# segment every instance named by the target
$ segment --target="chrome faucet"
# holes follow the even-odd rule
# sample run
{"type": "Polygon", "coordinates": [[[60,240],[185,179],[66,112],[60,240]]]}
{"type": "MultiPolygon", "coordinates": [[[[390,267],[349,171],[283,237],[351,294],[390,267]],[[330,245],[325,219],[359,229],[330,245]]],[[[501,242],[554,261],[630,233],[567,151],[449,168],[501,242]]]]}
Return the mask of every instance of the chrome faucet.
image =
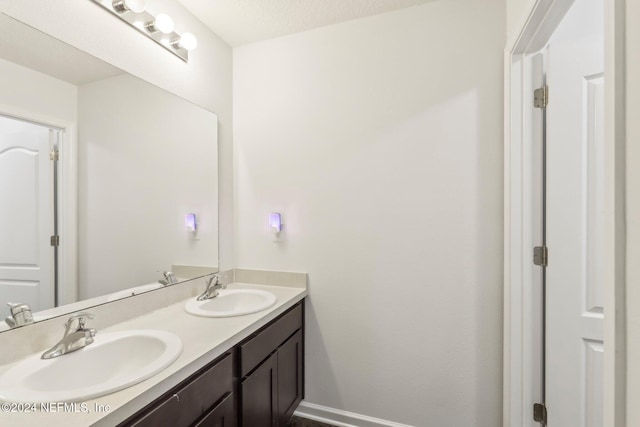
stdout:
{"type": "Polygon", "coordinates": [[[10,302],[6,304],[9,306],[11,315],[5,318],[5,322],[12,328],[15,328],[34,323],[32,312],[28,304],[18,303],[12,303],[10,302]]]}
{"type": "Polygon", "coordinates": [[[163,279],[158,282],[165,286],[172,285],[176,284],[178,282],[175,276],[172,272],[168,271],[164,271],[166,272],[163,272],[164,279],[163,279]]]}
{"type": "Polygon", "coordinates": [[[65,326],[65,332],[63,338],[56,344],[48,350],[43,353],[41,359],[51,359],[80,349],[94,342],[94,338],[97,332],[94,328],[85,328],[85,322],[89,319],[93,319],[94,315],[87,313],[78,313],[69,318],[65,326]]]}
{"type": "Polygon", "coordinates": [[[220,282],[221,276],[217,274],[213,274],[207,281],[205,291],[199,296],[197,298],[198,301],[202,301],[214,298],[218,296],[218,291],[221,289],[226,289],[226,284],[220,282]]]}

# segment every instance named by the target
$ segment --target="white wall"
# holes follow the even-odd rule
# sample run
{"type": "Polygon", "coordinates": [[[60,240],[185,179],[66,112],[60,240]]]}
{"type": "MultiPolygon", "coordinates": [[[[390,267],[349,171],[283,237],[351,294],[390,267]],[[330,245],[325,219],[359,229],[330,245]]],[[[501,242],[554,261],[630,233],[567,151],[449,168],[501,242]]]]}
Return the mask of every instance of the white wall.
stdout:
{"type": "Polygon", "coordinates": [[[640,426],[640,407],[635,403],[640,401],[640,143],[640,123],[638,119],[640,115],[640,83],[637,78],[640,74],[640,0],[626,0],[626,75],[627,95],[626,129],[627,147],[626,151],[627,169],[626,192],[627,258],[626,292],[627,328],[627,426],[640,426]]]}
{"type": "Polygon", "coordinates": [[[78,250],[79,298],[85,299],[156,281],[162,276],[157,271],[170,270],[174,264],[217,267],[218,245],[217,161],[217,120],[214,114],[128,74],[81,86],[79,90],[79,157],[78,185],[79,189],[79,243],[78,250]],[[199,229],[196,236],[185,230],[184,215],[191,212],[198,213],[199,229]]]}
{"type": "Polygon", "coordinates": [[[26,23],[141,78],[167,90],[217,114],[219,119],[218,140],[219,147],[220,253],[220,265],[224,268],[232,267],[233,182],[232,167],[233,162],[232,105],[232,49],[175,0],[147,0],[148,9],[153,12],[166,12],[175,19],[177,32],[189,31],[196,35],[199,43],[197,48],[190,56],[190,62],[186,64],[91,1],[65,0],[1,0],[0,11],[26,23]]]}
{"type": "Polygon", "coordinates": [[[0,57],[0,109],[0,113],[15,115],[23,117],[39,118],[43,121],[53,120],[57,123],[64,122],[77,123],[77,90],[76,86],[41,73],[5,60],[0,57]]]}
{"type": "Polygon", "coordinates": [[[236,265],[241,268],[305,271],[310,274],[310,297],[307,314],[306,401],[415,426],[496,426],[501,424],[502,316],[502,53],[505,43],[505,4],[498,0],[452,0],[442,1],[237,48],[234,52],[235,211],[236,265]],[[283,242],[274,243],[267,226],[267,214],[273,211],[283,212],[283,242]]]}
{"type": "Polygon", "coordinates": [[[537,0],[506,0],[507,22],[506,26],[507,30],[507,40],[510,42],[515,39],[518,35],[537,0]]]}

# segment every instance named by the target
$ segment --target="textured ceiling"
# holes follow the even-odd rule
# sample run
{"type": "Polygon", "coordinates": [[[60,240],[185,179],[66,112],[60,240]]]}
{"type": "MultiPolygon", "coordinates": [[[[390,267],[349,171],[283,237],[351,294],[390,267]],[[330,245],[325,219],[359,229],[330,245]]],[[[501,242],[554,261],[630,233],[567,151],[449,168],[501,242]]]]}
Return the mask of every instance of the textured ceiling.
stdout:
{"type": "Polygon", "coordinates": [[[388,12],[394,10],[426,3],[434,0],[179,0],[189,11],[203,22],[216,34],[232,46],[236,46],[286,35],[363,17],[388,12]]]}

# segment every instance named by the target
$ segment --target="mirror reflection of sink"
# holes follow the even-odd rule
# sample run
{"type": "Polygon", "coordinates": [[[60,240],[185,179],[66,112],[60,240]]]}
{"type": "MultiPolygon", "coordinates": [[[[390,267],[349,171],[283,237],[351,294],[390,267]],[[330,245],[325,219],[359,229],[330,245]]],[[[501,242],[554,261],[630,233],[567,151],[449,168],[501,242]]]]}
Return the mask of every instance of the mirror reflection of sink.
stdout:
{"type": "Polygon", "coordinates": [[[154,283],[148,284],[130,288],[124,290],[109,294],[107,297],[107,302],[111,302],[126,297],[137,295],[145,292],[163,287],[162,283],[156,282],[154,283]]]}
{"type": "Polygon", "coordinates": [[[245,315],[255,313],[267,309],[276,303],[277,299],[273,293],[264,290],[246,289],[225,289],[220,290],[217,297],[203,301],[199,301],[195,299],[189,300],[185,305],[185,311],[193,315],[205,317],[229,317],[245,315]]]}
{"type": "Polygon", "coordinates": [[[30,356],[12,367],[0,376],[0,400],[13,402],[61,402],[84,401],[127,388],[153,376],[172,364],[182,352],[182,343],[179,337],[169,332],[154,330],[134,330],[96,334],[94,343],[80,350],[47,360],[41,359],[41,353],[30,356]]]}

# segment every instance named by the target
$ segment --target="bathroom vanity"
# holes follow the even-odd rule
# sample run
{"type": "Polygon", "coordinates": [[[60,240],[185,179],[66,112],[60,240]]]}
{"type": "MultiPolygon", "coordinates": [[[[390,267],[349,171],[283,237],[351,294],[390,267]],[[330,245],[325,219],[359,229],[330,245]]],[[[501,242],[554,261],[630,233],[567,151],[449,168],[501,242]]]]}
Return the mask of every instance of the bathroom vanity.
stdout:
{"type": "MultiPolygon", "coordinates": [[[[178,337],[183,345],[182,353],[171,365],[147,379],[117,392],[82,401],[74,400],[70,406],[56,411],[0,411],[0,424],[4,427],[29,425],[66,426],[251,426],[285,426],[303,397],[304,383],[304,299],[307,295],[306,274],[269,272],[267,276],[248,270],[235,270],[230,290],[254,289],[268,291],[276,296],[276,304],[260,312],[234,317],[210,318],[191,315],[185,309],[186,304],[203,291],[203,280],[183,283],[162,291],[155,291],[85,310],[96,316],[88,326],[97,328],[97,339],[110,333],[143,330],[165,331],[178,337]],[[168,302],[169,294],[180,294],[168,302]]],[[[14,348],[14,357],[0,365],[0,376],[35,352],[39,354],[60,338],[60,327],[68,318],[64,316],[43,321],[25,328],[3,333],[0,337],[2,348],[14,348]]],[[[101,364],[96,362],[95,371],[101,370],[101,364]]]]}
{"type": "Polygon", "coordinates": [[[302,301],[194,374],[151,404],[119,425],[123,427],[153,427],[167,426],[180,427],[233,426],[238,425],[247,427],[268,426],[286,426],[303,396],[303,334],[304,302],[302,301]]]}

